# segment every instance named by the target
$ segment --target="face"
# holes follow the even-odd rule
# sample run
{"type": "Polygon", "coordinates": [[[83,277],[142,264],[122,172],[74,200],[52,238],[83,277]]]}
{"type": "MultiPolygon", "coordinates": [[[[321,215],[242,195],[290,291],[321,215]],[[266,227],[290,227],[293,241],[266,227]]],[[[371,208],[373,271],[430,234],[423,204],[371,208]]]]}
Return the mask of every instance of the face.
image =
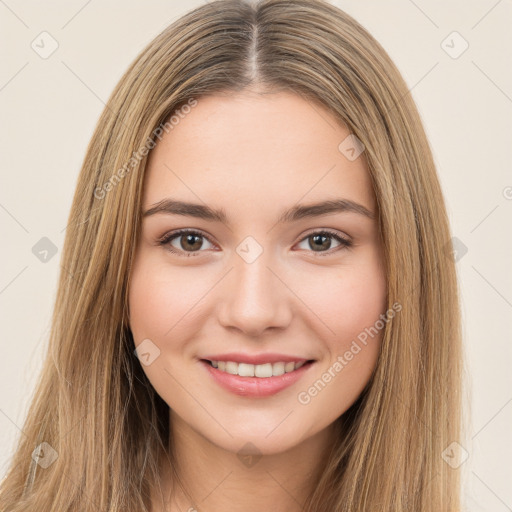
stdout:
{"type": "Polygon", "coordinates": [[[171,408],[171,421],[179,422],[217,446],[235,452],[250,441],[264,454],[277,453],[296,446],[326,429],[356,401],[375,369],[383,330],[374,327],[386,310],[386,283],[375,198],[363,153],[357,158],[358,146],[351,145],[350,132],[324,109],[288,92],[263,95],[246,92],[237,95],[204,97],[166,133],[151,152],[145,179],[142,230],[130,279],[129,298],[130,325],[144,371],[157,392],[171,408]]]}

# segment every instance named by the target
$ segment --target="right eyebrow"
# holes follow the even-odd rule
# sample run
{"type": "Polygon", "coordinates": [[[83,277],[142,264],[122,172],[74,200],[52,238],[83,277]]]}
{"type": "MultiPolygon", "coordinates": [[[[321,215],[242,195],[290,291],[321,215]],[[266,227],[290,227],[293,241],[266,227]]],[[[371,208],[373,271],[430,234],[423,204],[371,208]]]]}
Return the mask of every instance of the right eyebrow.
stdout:
{"type": "Polygon", "coordinates": [[[199,218],[206,220],[222,222],[223,223],[227,223],[227,215],[223,209],[214,209],[204,205],[179,201],[167,198],[155,204],[143,213],[143,217],[154,215],[159,213],[177,215],[189,216],[199,218]]]}

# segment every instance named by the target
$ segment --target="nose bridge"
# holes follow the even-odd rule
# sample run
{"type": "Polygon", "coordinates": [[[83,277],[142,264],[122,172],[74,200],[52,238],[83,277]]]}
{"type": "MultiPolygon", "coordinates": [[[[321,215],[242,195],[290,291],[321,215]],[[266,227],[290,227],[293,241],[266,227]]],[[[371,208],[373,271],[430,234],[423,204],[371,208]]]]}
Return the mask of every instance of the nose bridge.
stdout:
{"type": "Polygon", "coordinates": [[[233,269],[226,282],[221,299],[222,303],[219,314],[219,319],[224,327],[235,327],[248,334],[255,335],[270,327],[285,327],[291,318],[291,311],[289,301],[290,296],[286,292],[286,288],[275,275],[275,263],[269,251],[263,251],[255,259],[246,257],[243,252],[237,253],[244,248],[243,242],[233,256],[233,269]]]}

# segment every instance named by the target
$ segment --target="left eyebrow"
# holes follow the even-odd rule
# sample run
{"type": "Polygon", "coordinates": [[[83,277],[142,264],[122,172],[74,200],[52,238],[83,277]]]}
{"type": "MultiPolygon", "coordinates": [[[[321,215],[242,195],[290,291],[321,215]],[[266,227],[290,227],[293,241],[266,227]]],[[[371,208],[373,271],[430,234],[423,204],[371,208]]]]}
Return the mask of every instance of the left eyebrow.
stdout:
{"type": "Polygon", "coordinates": [[[296,206],[286,211],[280,216],[278,221],[279,223],[288,222],[293,222],[304,218],[324,215],[334,213],[339,213],[350,212],[365,216],[372,220],[375,219],[375,214],[361,204],[351,200],[345,199],[336,199],[334,200],[329,200],[310,205],[302,205],[296,206]]]}
{"type": "MultiPolygon", "coordinates": [[[[283,212],[279,218],[277,223],[290,223],[301,219],[325,215],[335,213],[352,212],[366,217],[372,220],[375,219],[375,214],[361,204],[351,200],[345,199],[336,199],[321,202],[309,205],[301,205],[295,206],[283,212]]],[[[227,216],[224,209],[215,209],[201,204],[184,202],[166,198],[155,204],[143,213],[143,217],[147,217],[158,213],[188,216],[199,218],[206,220],[220,222],[228,224],[227,216]]]]}

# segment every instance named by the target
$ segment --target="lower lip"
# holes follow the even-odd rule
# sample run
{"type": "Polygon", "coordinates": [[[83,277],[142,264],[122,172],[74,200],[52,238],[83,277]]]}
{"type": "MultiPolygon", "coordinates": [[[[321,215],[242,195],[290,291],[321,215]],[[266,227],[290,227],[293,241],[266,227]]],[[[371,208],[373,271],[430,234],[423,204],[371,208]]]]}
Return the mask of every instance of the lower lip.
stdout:
{"type": "Polygon", "coordinates": [[[264,397],[273,395],[292,385],[300,379],[309,369],[314,362],[307,362],[298,369],[280,376],[276,376],[264,378],[256,377],[242,377],[238,375],[233,375],[219,370],[215,368],[208,362],[201,360],[201,362],[216,382],[225,389],[233,393],[241,396],[256,397],[264,397]]]}

